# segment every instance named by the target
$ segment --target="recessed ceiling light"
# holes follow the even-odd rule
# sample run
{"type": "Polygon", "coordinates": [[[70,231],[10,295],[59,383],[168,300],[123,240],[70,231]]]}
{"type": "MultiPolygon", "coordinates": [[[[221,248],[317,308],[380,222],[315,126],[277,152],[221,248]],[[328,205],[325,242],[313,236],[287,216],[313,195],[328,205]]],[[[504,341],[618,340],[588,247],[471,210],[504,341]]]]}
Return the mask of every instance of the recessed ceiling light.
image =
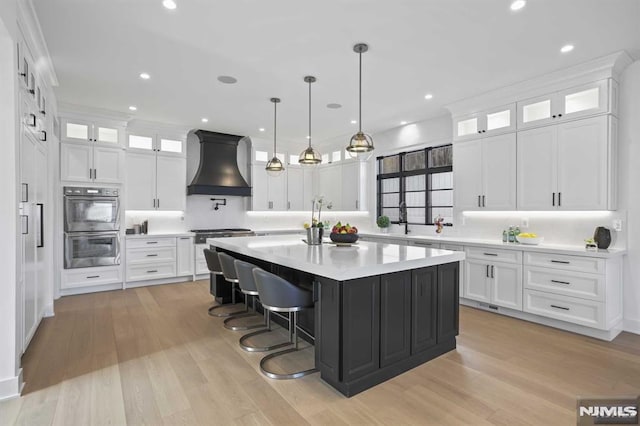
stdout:
{"type": "Polygon", "coordinates": [[[207,123],[209,121],[208,118],[203,118],[201,119],[202,123],[207,123]]]}
{"type": "Polygon", "coordinates": [[[405,125],[409,122],[405,121],[401,121],[400,123],[401,125],[405,125]]]}
{"type": "Polygon", "coordinates": [[[425,97],[425,99],[429,100],[433,98],[433,95],[431,94],[426,94],[425,97]]]}
{"type": "Polygon", "coordinates": [[[163,6],[167,9],[172,10],[176,9],[177,5],[174,0],[163,0],[162,3],[163,6]]]}
{"type": "Polygon", "coordinates": [[[311,137],[312,136],[308,135],[307,134],[306,139],[310,139],[311,137]]]}
{"type": "Polygon", "coordinates": [[[512,11],[516,11],[522,9],[526,4],[526,0],[515,0],[511,3],[510,8],[512,11]]]}
{"type": "Polygon", "coordinates": [[[129,110],[134,111],[138,110],[137,109],[137,107],[135,106],[129,106],[129,110]]]}
{"type": "Polygon", "coordinates": [[[148,73],[144,72],[139,75],[139,76],[141,79],[146,80],[150,79],[150,75],[148,73]]]}
{"type": "Polygon", "coordinates": [[[357,120],[351,120],[351,122],[349,123],[353,124],[357,124],[357,120]]]}
{"type": "Polygon", "coordinates": [[[568,45],[564,45],[560,50],[562,53],[566,53],[571,52],[574,48],[575,47],[571,44],[566,44],[568,45]]]}
{"type": "Polygon", "coordinates": [[[219,81],[222,83],[227,84],[235,84],[237,81],[237,79],[231,76],[218,76],[217,79],[219,81]]]}
{"type": "Polygon", "coordinates": [[[337,103],[329,103],[328,105],[327,103],[327,108],[332,109],[338,109],[342,107],[342,105],[337,103]]]}
{"type": "Polygon", "coordinates": [[[260,133],[261,132],[264,132],[265,130],[265,128],[259,128],[260,133]]]}

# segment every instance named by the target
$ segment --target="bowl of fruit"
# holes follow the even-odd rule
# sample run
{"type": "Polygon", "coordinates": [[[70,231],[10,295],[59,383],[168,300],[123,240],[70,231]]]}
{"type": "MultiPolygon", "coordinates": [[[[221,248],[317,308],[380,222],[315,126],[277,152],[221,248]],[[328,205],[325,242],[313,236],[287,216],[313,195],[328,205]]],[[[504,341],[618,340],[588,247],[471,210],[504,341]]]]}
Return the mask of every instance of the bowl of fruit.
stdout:
{"type": "Polygon", "coordinates": [[[355,226],[351,226],[347,223],[346,225],[342,225],[340,221],[333,226],[331,231],[330,236],[331,241],[337,244],[352,244],[356,242],[359,238],[358,234],[358,230],[355,226]]]}
{"type": "Polygon", "coordinates": [[[516,236],[516,240],[520,243],[522,244],[537,245],[543,242],[544,238],[543,237],[539,237],[537,234],[533,233],[521,233],[516,236]]]}

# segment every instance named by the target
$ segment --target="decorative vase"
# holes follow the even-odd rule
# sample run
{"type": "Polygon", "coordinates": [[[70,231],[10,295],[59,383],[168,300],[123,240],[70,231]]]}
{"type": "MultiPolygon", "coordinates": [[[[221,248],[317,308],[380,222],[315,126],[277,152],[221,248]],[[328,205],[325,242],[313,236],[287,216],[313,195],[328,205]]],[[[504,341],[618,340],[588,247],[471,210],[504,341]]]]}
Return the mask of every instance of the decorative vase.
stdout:
{"type": "Polygon", "coordinates": [[[307,241],[306,239],[307,244],[312,245],[318,245],[322,244],[323,230],[323,228],[317,227],[309,227],[311,228],[307,228],[307,241]]]}
{"type": "Polygon", "coordinates": [[[611,242],[611,233],[609,229],[601,226],[596,228],[593,239],[594,239],[597,245],[598,249],[606,249],[610,246],[611,242]]]}
{"type": "Polygon", "coordinates": [[[381,227],[379,228],[381,233],[388,233],[389,231],[389,227],[381,227]]]}

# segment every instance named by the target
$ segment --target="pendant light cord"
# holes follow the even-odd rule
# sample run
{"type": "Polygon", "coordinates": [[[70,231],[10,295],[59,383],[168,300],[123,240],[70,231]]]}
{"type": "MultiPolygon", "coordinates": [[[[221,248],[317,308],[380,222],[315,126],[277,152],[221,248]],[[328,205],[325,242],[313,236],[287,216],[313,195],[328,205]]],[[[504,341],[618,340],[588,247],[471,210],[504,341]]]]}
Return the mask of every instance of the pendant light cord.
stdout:
{"type": "Polygon", "coordinates": [[[362,132],[362,52],[359,52],[359,121],[358,119],[359,127],[359,132],[362,132]]]}
{"type": "Polygon", "coordinates": [[[312,82],[310,79],[309,84],[309,129],[308,137],[309,141],[309,148],[311,148],[311,86],[312,82]]]}
{"type": "Polygon", "coordinates": [[[276,128],[277,120],[277,102],[274,102],[274,157],[276,157],[276,134],[277,126],[276,128]]]}

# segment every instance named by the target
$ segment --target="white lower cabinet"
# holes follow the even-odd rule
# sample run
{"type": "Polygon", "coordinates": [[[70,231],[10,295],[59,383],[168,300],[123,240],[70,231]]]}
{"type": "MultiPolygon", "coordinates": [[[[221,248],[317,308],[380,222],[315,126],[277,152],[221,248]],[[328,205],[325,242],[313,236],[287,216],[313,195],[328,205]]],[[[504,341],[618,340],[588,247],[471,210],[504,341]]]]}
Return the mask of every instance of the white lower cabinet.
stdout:
{"type": "Polygon", "coordinates": [[[206,244],[195,244],[195,275],[209,274],[209,272],[203,250],[209,246],[206,244]]]}
{"type": "Polygon", "coordinates": [[[473,247],[466,247],[466,255],[464,277],[465,282],[463,294],[466,298],[489,304],[522,311],[522,253],[518,251],[481,248],[473,247]]]}
{"type": "Polygon", "coordinates": [[[525,305],[524,310],[527,312],[584,326],[602,329],[606,329],[605,324],[605,309],[602,303],[590,300],[571,297],[528,289],[525,289],[525,305]]]}
{"type": "Polygon", "coordinates": [[[121,267],[119,266],[108,266],[106,267],[83,268],[75,269],[67,269],[62,271],[61,290],[98,286],[122,282],[121,267]]]}
{"type": "Polygon", "coordinates": [[[130,282],[146,280],[172,278],[193,275],[194,262],[193,251],[193,237],[139,237],[128,239],[126,251],[126,281],[130,282]]]}

